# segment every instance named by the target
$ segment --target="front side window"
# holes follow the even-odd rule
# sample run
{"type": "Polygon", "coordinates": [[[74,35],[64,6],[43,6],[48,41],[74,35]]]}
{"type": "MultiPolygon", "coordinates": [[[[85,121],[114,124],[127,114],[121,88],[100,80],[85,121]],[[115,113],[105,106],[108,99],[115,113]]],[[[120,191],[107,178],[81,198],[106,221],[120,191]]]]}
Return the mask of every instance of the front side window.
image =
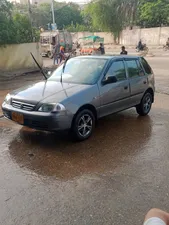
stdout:
{"type": "Polygon", "coordinates": [[[128,70],[128,74],[130,78],[132,78],[140,76],[140,73],[137,62],[136,60],[127,60],[126,62],[128,70]]]}
{"type": "Polygon", "coordinates": [[[117,81],[121,81],[126,79],[126,73],[124,63],[123,61],[116,61],[118,62],[113,62],[106,75],[106,78],[111,76],[115,76],[117,80],[117,81]]]}

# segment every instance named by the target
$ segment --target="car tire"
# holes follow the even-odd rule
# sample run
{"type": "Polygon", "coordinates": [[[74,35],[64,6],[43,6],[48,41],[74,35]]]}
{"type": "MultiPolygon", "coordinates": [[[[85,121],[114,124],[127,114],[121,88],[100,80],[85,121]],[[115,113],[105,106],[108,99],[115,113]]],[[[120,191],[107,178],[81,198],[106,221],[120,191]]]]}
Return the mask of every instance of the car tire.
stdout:
{"type": "Polygon", "coordinates": [[[94,115],[93,112],[87,109],[83,109],[85,110],[80,111],[76,116],[73,122],[72,127],[73,134],[74,138],[78,141],[83,141],[88,139],[92,134],[95,127],[95,124],[96,120],[94,115]]]}
{"type": "Polygon", "coordinates": [[[152,103],[153,101],[153,97],[151,93],[147,92],[143,97],[140,104],[136,106],[136,110],[137,112],[140,116],[144,116],[148,115],[151,109],[152,103]]]}

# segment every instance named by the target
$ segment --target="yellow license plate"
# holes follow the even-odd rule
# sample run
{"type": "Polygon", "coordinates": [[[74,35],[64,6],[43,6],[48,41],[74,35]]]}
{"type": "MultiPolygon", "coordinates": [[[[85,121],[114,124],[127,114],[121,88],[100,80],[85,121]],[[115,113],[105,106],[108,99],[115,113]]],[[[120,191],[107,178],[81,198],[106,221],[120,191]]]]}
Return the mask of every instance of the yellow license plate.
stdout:
{"type": "Polygon", "coordinates": [[[24,123],[24,118],[22,114],[14,112],[12,112],[12,120],[18,123],[23,125],[24,123]]]}

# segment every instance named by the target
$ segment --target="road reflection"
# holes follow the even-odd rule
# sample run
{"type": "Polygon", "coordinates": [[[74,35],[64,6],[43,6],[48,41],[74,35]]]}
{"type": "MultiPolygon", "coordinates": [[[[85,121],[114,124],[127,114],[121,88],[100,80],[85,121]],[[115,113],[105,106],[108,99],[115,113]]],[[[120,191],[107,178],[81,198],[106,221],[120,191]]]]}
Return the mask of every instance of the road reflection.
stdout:
{"type": "Polygon", "coordinates": [[[152,122],[149,116],[145,117],[137,117],[132,110],[118,114],[110,116],[100,120],[92,138],[84,142],[78,143],[73,142],[68,135],[50,133],[35,131],[24,128],[22,128],[9,145],[9,149],[10,155],[15,162],[19,165],[21,169],[27,169],[39,175],[48,177],[50,176],[65,180],[72,179],[80,175],[114,171],[117,166],[121,166],[134,160],[134,156],[138,154],[144,147],[151,137],[152,127],[152,122]]]}

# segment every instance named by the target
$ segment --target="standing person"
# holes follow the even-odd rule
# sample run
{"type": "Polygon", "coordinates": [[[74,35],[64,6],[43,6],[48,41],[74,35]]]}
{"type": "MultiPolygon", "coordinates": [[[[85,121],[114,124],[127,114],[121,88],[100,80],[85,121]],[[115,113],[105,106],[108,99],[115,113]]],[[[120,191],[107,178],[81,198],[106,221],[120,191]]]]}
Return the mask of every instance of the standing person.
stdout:
{"type": "Polygon", "coordinates": [[[62,45],[60,48],[60,54],[59,52],[60,58],[60,62],[61,64],[62,60],[65,60],[65,54],[64,47],[62,45]]]}
{"type": "Polygon", "coordinates": [[[105,54],[105,49],[103,43],[100,43],[100,46],[98,50],[102,53],[100,54],[103,55],[105,54]]]}
{"type": "Polygon", "coordinates": [[[127,55],[129,53],[125,50],[125,46],[122,46],[121,50],[122,48],[122,52],[119,54],[123,55],[127,55]]]}
{"type": "Polygon", "coordinates": [[[159,209],[151,209],[147,214],[145,218],[144,225],[169,225],[169,213],[163,211],[159,209]]]}
{"type": "Polygon", "coordinates": [[[58,65],[59,56],[60,50],[60,44],[59,43],[55,45],[57,46],[54,47],[53,60],[53,65],[56,65],[56,61],[58,65]]]}

